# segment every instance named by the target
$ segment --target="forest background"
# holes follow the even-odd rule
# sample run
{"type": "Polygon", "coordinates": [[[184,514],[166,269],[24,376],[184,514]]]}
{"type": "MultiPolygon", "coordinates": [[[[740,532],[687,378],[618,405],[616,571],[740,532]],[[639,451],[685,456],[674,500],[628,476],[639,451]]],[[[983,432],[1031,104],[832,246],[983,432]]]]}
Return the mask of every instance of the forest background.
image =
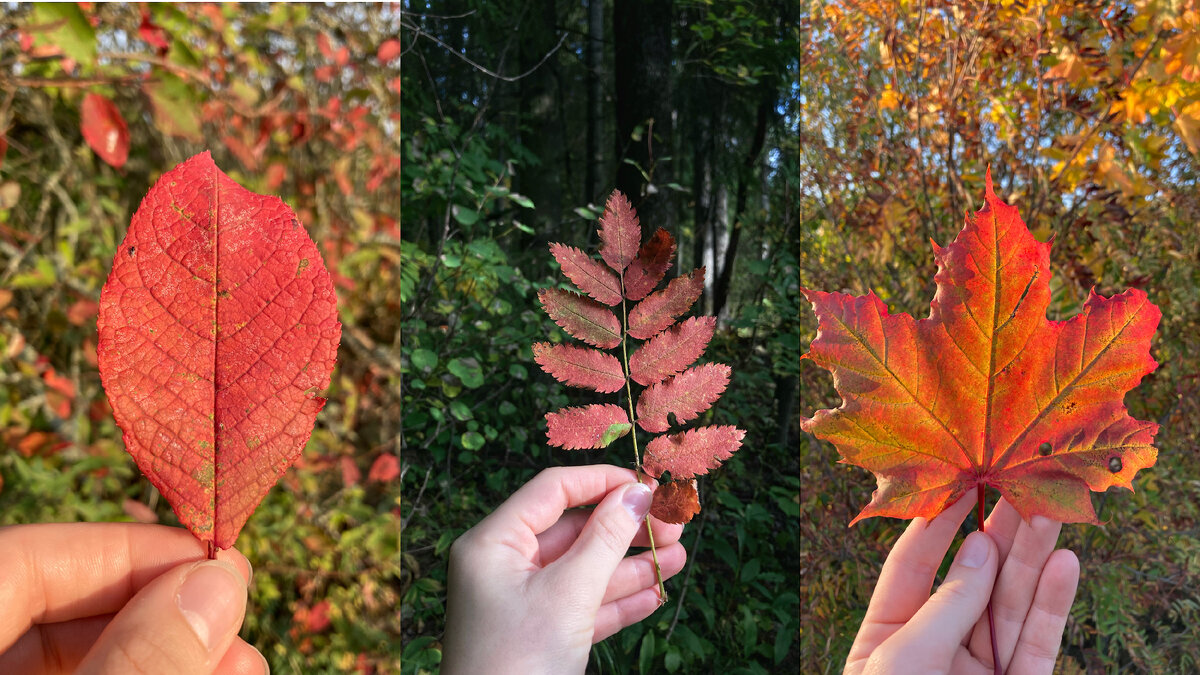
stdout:
{"type": "Polygon", "coordinates": [[[543,467],[604,461],[628,466],[629,452],[553,453],[545,446],[543,414],[579,397],[534,368],[529,344],[563,335],[536,305],[536,290],[562,283],[546,245],[555,240],[594,250],[596,218],[614,187],[629,193],[646,228],[664,226],[681,242],[671,275],[705,264],[710,282],[696,311],[721,317],[705,359],[731,364],[734,381],[707,421],[737,424],[749,432],[742,451],[700,487],[705,510],[684,532],[691,564],[667,589],[673,600],[650,619],[596,646],[591,664],[596,672],[793,671],[800,661],[798,392],[799,388],[799,6],[788,2],[599,0],[578,5],[554,2],[438,2],[367,5],[5,4],[0,16],[0,524],[54,521],[178,522],[125,452],[100,384],[95,355],[97,300],[115,251],[141,198],[161,173],[206,148],[227,174],[253,191],[282,196],[316,240],[334,279],[344,334],[328,400],[302,457],[261,504],[237,541],[256,569],[243,636],[266,655],[275,672],[433,672],[440,658],[448,544],[543,467]],[[125,159],[88,141],[80,119],[89,115],[104,129],[124,129],[125,159]],[[101,95],[113,103],[85,112],[87,95],[101,95]]]}
{"type": "MultiPolygon", "coordinates": [[[[807,2],[801,22],[801,282],[804,287],[862,295],[873,289],[892,311],[928,316],[935,267],[930,240],[945,246],[963,226],[965,213],[981,208],[985,170],[990,165],[1000,199],[1017,207],[1037,240],[1053,239],[1050,319],[1076,315],[1091,288],[1106,296],[1134,287],[1144,289],[1164,313],[1151,350],[1160,366],[1124,399],[1134,417],[1158,422],[1158,464],[1135,479],[1135,490],[1093,495],[1101,526],[1066,525],[1059,544],[1078,553],[1083,571],[1056,672],[1191,672],[1200,664],[1200,499],[1200,404],[1200,102],[1200,8],[1194,0],[1111,2],[1014,2],[960,3],[932,1],[807,2]]],[[[801,664],[804,672],[840,672],[887,553],[907,522],[874,517],[847,530],[846,525],[869,500],[875,480],[864,470],[838,464],[835,447],[805,434],[801,439],[802,485],[802,518],[801,588],[802,614],[801,664]]],[[[809,364],[801,367],[801,412],[805,415],[840,404],[827,372],[809,364]]],[[[807,304],[800,311],[804,350],[816,335],[816,319],[807,304]]],[[[972,515],[962,531],[977,529],[972,515]]]]}

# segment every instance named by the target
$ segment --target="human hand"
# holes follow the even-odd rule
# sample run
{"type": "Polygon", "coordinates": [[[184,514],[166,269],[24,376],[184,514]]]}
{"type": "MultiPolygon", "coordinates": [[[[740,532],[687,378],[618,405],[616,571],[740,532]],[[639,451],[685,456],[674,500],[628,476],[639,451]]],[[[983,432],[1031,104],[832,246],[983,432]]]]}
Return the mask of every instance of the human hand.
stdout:
{"type": "Polygon", "coordinates": [[[1062,524],[1037,515],[1027,524],[1005,500],[1000,500],[985,522],[985,533],[973,532],[966,538],[937,593],[929,595],[936,572],[960,524],[976,501],[966,496],[933,520],[914,518],[887,558],[861,627],[847,659],[845,673],[994,673],[992,646],[986,610],[989,598],[992,602],[996,645],[1002,671],[1017,674],[1053,673],[1066,620],[1079,579],[1079,561],[1070,550],[1053,550],[1062,524]]]}
{"type": "Polygon", "coordinates": [[[0,673],[148,673],[256,675],[269,672],[266,662],[256,649],[236,636],[245,613],[246,591],[251,572],[247,559],[234,549],[219,552],[217,561],[205,561],[206,547],[185,530],[156,525],[122,523],[28,524],[0,528],[0,594],[6,611],[0,613],[0,673]]]}
{"type": "MultiPolygon", "coordinates": [[[[649,546],[644,520],[650,506],[651,491],[639,484],[633,471],[603,464],[545,469],[452,545],[450,553],[446,630],[443,645],[442,673],[583,673],[592,644],[652,614],[659,606],[656,577],[650,551],[625,558],[629,546],[649,546]],[[566,510],[600,502],[594,510],[566,510]]],[[[683,525],[670,525],[651,519],[654,539],[664,580],[683,568],[687,553],[678,541],[683,525]]]]}

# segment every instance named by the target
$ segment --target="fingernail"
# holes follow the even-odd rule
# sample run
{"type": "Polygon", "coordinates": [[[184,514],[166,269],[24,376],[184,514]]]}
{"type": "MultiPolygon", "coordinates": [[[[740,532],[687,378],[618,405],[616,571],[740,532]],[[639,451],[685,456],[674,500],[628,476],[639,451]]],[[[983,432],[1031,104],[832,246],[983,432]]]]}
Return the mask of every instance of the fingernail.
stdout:
{"type": "Polygon", "coordinates": [[[247,593],[239,573],[229,563],[221,561],[207,561],[197,565],[187,574],[177,593],[177,604],[182,614],[205,647],[211,651],[222,636],[232,631],[241,617],[236,607],[241,596],[247,593]]]}
{"type": "Polygon", "coordinates": [[[974,532],[967,537],[959,551],[955,561],[961,566],[968,568],[979,568],[985,564],[989,554],[988,542],[985,540],[986,534],[974,532]]]}
{"type": "Polygon", "coordinates": [[[641,483],[636,483],[632,487],[628,488],[623,496],[623,504],[635,520],[642,520],[650,510],[652,499],[652,493],[650,487],[641,483]]]}

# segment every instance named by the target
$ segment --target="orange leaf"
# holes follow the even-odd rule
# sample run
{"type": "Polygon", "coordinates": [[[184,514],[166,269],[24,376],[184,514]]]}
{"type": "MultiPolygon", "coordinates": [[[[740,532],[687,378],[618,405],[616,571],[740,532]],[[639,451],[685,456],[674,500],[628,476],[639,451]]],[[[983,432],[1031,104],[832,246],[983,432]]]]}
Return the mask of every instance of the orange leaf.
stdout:
{"type": "Polygon", "coordinates": [[[680,524],[690,522],[693,516],[701,510],[695,480],[688,481],[670,481],[658,486],[653,495],[650,515],[665,523],[680,524]]]}
{"type": "Polygon", "coordinates": [[[837,409],[817,411],[801,428],[835,444],[845,461],[875,472],[879,485],[870,504],[851,522],[874,516],[933,518],[965,494],[992,485],[1027,520],[1037,513],[1063,522],[1097,522],[1089,493],[1117,486],[1131,489],[1136,472],[1155,463],[1157,451],[1151,444],[1158,425],[1130,418],[1123,405],[1124,395],[1158,365],[1149,354],[1150,341],[1162,313],[1136,288],[1108,299],[1092,293],[1080,314],[1064,322],[1045,318],[1050,299],[1050,245],[1034,239],[1015,210],[995,196],[988,172],[984,208],[970,217],[956,240],[945,248],[935,247],[937,289],[929,317],[918,321],[906,314],[892,315],[877,297],[802,290],[817,312],[818,332],[807,357],[830,372],[844,403],[837,409]]]}

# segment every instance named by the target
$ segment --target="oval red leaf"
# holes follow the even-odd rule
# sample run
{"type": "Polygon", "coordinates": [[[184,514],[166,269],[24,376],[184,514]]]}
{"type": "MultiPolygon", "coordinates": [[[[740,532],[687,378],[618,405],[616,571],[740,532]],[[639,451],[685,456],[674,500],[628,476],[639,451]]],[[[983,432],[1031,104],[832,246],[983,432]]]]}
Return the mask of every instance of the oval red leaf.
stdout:
{"type": "Polygon", "coordinates": [[[691,318],[658,335],[646,343],[630,357],[629,365],[631,378],[644,386],[649,386],[683,370],[701,356],[714,333],[716,321],[715,317],[706,316],[691,318]]]}
{"type": "Polygon", "coordinates": [[[639,397],[636,408],[637,424],[647,431],[657,433],[669,430],[668,414],[673,412],[679,425],[695,418],[707,409],[721,396],[728,384],[731,372],[727,365],[710,363],[688,369],[673,378],[650,386],[639,397]]]}
{"type": "Polygon", "coordinates": [[[593,259],[579,249],[558,243],[550,243],[550,251],[559,263],[563,272],[578,288],[597,301],[610,306],[616,305],[621,301],[620,280],[613,272],[600,262],[593,259]]]}
{"type": "Polygon", "coordinates": [[[377,58],[380,63],[387,64],[401,55],[403,48],[399,40],[395,39],[390,39],[383,42],[379,47],[377,51],[377,58]]]}
{"type": "Polygon", "coordinates": [[[629,424],[628,416],[625,410],[615,404],[595,404],[586,406],[565,408],[553,413],[546,413],[548,427],[547,436],[550,445],[567,449],[591,449],[604,447],[603,435],[614,424],[629,424]]]}
{"type": "Polygon", "coordinates": [[[231,546],[251,512],[303,449],[324,399],[315,394],[329,385],[341,332],[333,286],[318,250],[293,213],[279,198],[249,192],[220,171],[205,151],[164,174],[144,198],[117,253],[100,301],[98,358],[102,380],[127,447],[142,471],[170,502],[180,520],[200,539],[223,549],[231,546]]]}
{"type": "Polygon", "coordinates": [[[81,108],[81,129],[84,139],[102,160],[115,168],[121,168],[127,162],[130,140],[128,128],[116,105],[110,99],[95,93],[90,93],[85,96],[81,108]]]}
{"type": "Polygon", "coordinates": [[[535,360],[545,371],[559,381],[569,385],[593,389],[602,393],[613,393],[625,386],[624,372],[619,361],[613,356],[593,349],[545,343],[535,343],[532,347],[535,360]]]}
{"type": "Polygon", "coordinates": [[[614,190],[606,204],[606,209],[600,220],[601,228],[598,232],[601,242],[600,253],[605,262],[615,271],[622,272],[636,257],[640,243],[641,235],[639,220],[628,199],[619,191],[614,190]]]}
{"type": "Polygon", "coordinates": [[[643,460],[643,471],[657,479],[664,471],[669,471],[673,479],[679,480],[707,473],[711,469],[718,468],[723,460],[727,459],[739,448],[746,432],[732,426],[727,425],[696,428],[681,433],[657,437],[647,445],[643,460]]]}
{"type": "Polygon", "coordinates": [[[672,257],[676,248],[675,240],[664,228],[660,228],[640,247],[637,257],[624,272],[625,297],[634,301],[641,300],[652,291],[663,278],[672,263],[672,257]]]}
{"type": "Polygon", "coordinates": [[[559,289],[542,289],[537,296],[547,313],[562,329],[572,336],[594,346],[607,349],[617,346],[621,341],[621,331],[620,322],[612,312],[600,304],[581,295],[559,289]]]}
{"type": "Polygon", "coordinates": [[[700,511],[698,494],[695,484],[695,479],[690,481],[673,481],[667,482],[657,487],[654,492],[650,511],[650,515],[665,523],[680,524],[690,522],[693,516],[700,511]]]}
{"type": "Polygon", "coordinates": [[[670,282],[667,287],[650,295],[636,305],[629,314],[627,330],[630,336],[639,339],[650,339],[671,325],[677,317],[688,311],[704,289],[705,268],[701,267],[693,271],[691,275],[677,277],[670,282]]]}

